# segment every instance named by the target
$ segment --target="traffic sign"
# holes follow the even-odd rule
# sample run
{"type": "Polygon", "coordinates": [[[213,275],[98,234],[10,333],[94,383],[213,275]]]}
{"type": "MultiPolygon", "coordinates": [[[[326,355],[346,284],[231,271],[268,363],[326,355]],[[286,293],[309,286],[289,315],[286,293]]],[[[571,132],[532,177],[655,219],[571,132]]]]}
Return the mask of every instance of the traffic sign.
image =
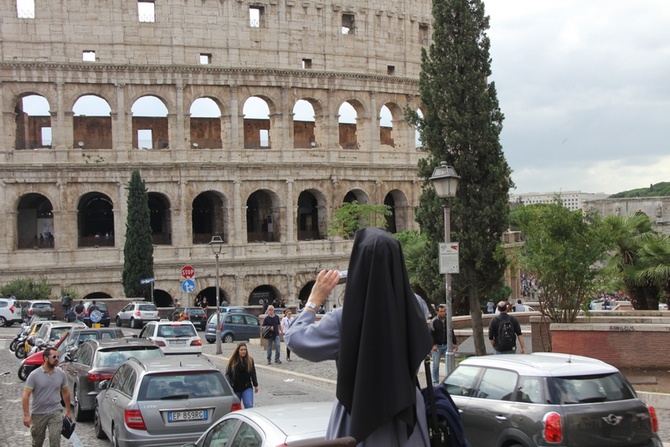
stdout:
{"type": "Polygon", "coordinates": [[[195,289],[195,283],[192,279],[187,279],[182,282],[182,286],[181,287],[183,292],[190,293],[194,291],[195,289]]]}
{"type": "Polygon", "coordinates": [[[439,243],[439,258],[440,274],[448,274],[459,273],[459,260],[458,256],[459,252],[459,246],[458,242],[451,242],[447,243],[439,243]]]}
{"type": "Polygon", "coordinates": [[[144,279],[140,280],[140,283],[143,284],[147,284],[151,283],[155,281],[155,278],[146,278],[148,279],[144,279]]]}
{"type": "Polygon", "coordinates": [[[189,279],[193,278],[195,274],[195,270],[192,266],[188,265],[185,265],[181,270],[181,274],[184,278],[189,279]]]}

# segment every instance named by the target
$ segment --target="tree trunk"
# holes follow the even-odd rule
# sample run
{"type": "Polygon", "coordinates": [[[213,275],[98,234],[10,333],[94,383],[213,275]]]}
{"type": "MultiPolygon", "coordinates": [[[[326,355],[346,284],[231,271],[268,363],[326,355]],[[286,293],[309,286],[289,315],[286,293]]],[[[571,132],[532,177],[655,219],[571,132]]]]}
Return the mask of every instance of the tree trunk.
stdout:
{"type": "Polygon", "coordinates": [[[475,350],[476,355],[480,356],[486,354],[486,349],[483,326],[482,323],[482,315],[479,300],[479,294],[474,286],[469,287],[470,291],[469,295],[470,312],[472,327],[472,331],[475,350]]]}

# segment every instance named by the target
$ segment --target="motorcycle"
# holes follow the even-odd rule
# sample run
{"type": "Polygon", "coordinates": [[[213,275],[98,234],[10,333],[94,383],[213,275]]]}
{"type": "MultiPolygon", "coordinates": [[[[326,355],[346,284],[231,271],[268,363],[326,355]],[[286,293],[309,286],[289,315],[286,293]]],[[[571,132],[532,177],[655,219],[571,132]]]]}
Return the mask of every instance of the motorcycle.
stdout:
{"type": "MultiPolygon", "coordinates": [[[[44,360],[42,353],[43,348],[35,352],[28,356],[22,361],[17,373],[18,378],[23,381],[27,380],[28,375],[34,370],[38,368],[43,364],[44,360]]],[[[47,347],[51,345],[45,343],[41,340],[37,340],[36,347],[47,347]]],[[[64,337],[56,343],[53,347],[57,349],[61,344],[65,342],[66,337],[64,337]]]]}
{"type": "Polygon", "coordinates": [[[15,336],[9,346],[9,348],[11,352],[15,352],[17,347],[19,343],[24,343],[27,336],[27,333],[29,329],[29,326],[22,324],[22,326],[18,333],[15,336]]]}

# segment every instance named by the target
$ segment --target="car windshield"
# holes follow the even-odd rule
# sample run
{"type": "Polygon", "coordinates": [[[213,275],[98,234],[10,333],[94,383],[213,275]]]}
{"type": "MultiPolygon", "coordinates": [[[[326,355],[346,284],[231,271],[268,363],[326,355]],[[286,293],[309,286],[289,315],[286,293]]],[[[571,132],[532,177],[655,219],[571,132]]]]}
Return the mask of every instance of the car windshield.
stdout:
{"type": "Polygon", "coordinates": [[[141,311],[157,311],[157,309],[154,305],[148,304],[141,304],[143,305],[139,305],[138,309],[141,311]]]}
{"type": "Polygon", "coordinates": [[[65,328],[52,328],[50,336],[50,340],[59,340],[72,328],[68,327],[63,327],[65,328]]]}
{"type": "Polygon", "coordinates": [[[157,336],[166,338],[175,337],[191,337],[197,335],[195,329],[192,325],[180,324],[182,325],[162,325],[158,327],[158,332],[157,336]]]}
{"type": "Polygon", "coordinates": [[[223,375],[217,371],[209,371],[182,373],[175,371],[175,372],[155,374],[149,374],[145,376],[140,389],[138,397],[138,401],[177,399],[185,399],[193,397],[220,397],[227,396],[231,394],[230,388],[223,383],[224,379],[223,375]]]}
{"type": "Polygon", "coordinates": [[[96,366],[101,367],[117,367],[130,357],[136,358],[140,360],[146,360],[158,358],[165,356],[159,348],[147,347],[139,347],[137,348],[129,348],[100,350],[96,358],[96,366]]]}
{"type": "Polygon", "coordinates": [[[548,381],[551,392],[552,403],[565,404],[579,404],[612,401],[616,401],[635,398],[633,390],[631,388],[619,373],[602,375],[590,376],[560,377],[549,378],[548,381]]]}

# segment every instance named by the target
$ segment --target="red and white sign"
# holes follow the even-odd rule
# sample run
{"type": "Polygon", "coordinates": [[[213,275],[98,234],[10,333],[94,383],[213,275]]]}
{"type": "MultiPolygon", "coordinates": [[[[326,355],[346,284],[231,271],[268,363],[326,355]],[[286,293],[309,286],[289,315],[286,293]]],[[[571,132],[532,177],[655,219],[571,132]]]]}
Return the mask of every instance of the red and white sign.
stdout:
{"type": "Polygon", "coordinates": [[[181,272],[182,276],[187,279],[189,279],[193,278],[195,274],[195,270],[192,266],[188,265],[187,265],[183,267],[182,266],[181,272]]]}

